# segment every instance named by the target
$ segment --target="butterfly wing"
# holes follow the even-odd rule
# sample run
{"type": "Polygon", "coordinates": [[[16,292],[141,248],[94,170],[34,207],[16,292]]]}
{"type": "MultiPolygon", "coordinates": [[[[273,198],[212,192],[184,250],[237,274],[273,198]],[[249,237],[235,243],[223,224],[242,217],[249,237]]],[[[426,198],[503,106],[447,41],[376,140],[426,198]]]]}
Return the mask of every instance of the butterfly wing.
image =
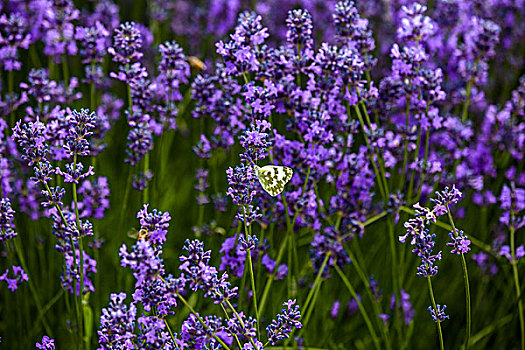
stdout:
{"type": "Polygon", "coordinates": [[[272,196],[276,196],[280,194],[284,189],[285,184],[292,178],[293,172],[292,168],[281,166],[268,165],[260,168],[258,166],[256,169],[258,178],[260,183],[264,190],[272,196]]]}

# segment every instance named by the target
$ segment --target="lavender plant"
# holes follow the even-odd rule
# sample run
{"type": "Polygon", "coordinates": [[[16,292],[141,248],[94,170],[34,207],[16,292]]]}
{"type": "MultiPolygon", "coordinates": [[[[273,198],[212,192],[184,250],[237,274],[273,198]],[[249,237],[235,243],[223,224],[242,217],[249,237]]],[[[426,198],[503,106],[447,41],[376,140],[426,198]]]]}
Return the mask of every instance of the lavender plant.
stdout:
{"type": "Polygon", "coordinates": [[[525,181],[525,81],[523,70],[525,4],[520,1],[368,1],[268,0],[134,1],[126,4],[110,1],[31,0],[1,2],[0,9],[0,347],[50,349],[321,349],[500,348],[525,350],[525,319],[523,300],[525,181]],[[436,331],[437,338],[419,337],[436,331]]]}

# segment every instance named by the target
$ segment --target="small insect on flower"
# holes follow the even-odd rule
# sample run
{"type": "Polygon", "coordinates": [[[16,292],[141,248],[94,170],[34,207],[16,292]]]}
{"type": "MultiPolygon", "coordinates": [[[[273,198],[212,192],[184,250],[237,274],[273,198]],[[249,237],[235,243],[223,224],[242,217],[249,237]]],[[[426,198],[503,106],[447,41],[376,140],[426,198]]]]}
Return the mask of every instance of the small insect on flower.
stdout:
{"type": "Polygon", "coordinates": [[[293,175],[293,171],[290,167],[280,166],[268,165],[261,167],[254,165],[254,170],[258,178],[260,183],[264,190],[272,196],[276,196],[280,194],[284,189],[285,184],[289,182],[293,175]]]}
{"type": "Polygon", "coordinates": [[[127,236],[131,238],[139,240],[147,238],[147,237],[149,234],[148,230],[143,228],[139,230],[132,228],[131,230],[127,232],[127,236]]]}
{"type": "Polygon", "coordinates": [[[198,57],[194,56],[188,56],[186,58],[191,67],[200,70],[206,70],[207,66],[205,65],[203,61],[201,61],[198,57]]]}

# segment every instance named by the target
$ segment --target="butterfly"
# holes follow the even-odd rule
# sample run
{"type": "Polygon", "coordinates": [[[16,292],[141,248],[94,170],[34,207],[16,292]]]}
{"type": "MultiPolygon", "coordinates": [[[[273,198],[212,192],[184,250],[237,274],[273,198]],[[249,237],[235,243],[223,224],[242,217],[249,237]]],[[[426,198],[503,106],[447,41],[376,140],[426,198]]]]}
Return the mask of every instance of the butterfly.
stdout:
{"type": "Polygon", "coordinates": [[[264,190],[272,196],[276,196],[280,194],[284,189],[285,184],[292,178],[293,172],[291,168],[283,166],[268,165],[261,167],[254,165],[254,169],[260,183],[264,190]]]}

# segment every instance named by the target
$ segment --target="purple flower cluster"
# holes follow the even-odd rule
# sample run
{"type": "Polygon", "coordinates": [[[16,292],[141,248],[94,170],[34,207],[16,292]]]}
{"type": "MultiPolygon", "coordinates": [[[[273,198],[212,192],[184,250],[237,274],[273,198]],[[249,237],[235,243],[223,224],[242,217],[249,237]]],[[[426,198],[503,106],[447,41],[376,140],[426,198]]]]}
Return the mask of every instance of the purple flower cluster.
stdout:
{"type": "Polygon", "coordinates": [[[449,237],[451,238],[451,242],[446,243],[448,244],[446,245],[454,248],[451,251],[452,254],[466,254],[471,249],[470,246],[471,241],[465,236],[462,230],[458,230],[457,228],[455,233],[449,233],[449,237]]]}
{"type": "Polygon", "coordinates": [[[43,336],[41,343],[36,342],[36,347],[37,349],[46,350],[55,350],[55,346],[54,339],[52,339],[47,336],[43,336]]]}
{"type": "MultiPolygon", "coordinates": [[[[441,252],[435,255],[431,254],[435,244],[434,240],[435,234],[430,234],[426,226],[432,222],[436,222],[438,216],[444,215],[449,212],[449,206],[458,203],[462,193],[453,186],[451,189],[447,188],[443,191],[437,193],[437,198],[432,200],[435,204],[432,209],[420,206],[418,202],[414,205],[415,211],[415,217],[410,219],[403,225],[407,229],[407,233],[403,236],[399,237],[400,242],[404,243],[409,236],[411,237],[411,243],[415,248],[411,251],[417,254],[422,260],[420,267],[419,265],[417,275],[425,277],[437,275],[438,267],[434,265],[436,260],[441,260],[441,252]]],[[[462,231],[457,230],[449,235],[453,242],[446,244],[454,247],[451,253],[463,254],[470,250],[469,246],[470,242],[462,231]]]]}
{"type": "Polygon", "coordinates": [[[24,281],[28,281],[28,276],[26,272],[24,271],[22,267],[13,265],[11,268],[12,268],[13,274],[13,278],[8,278],[9,270],[10,269],[6,269],[4,273],[0,276],[0,281],[5,281],[7,284],[7,288],[12,292],[13,292],[18,289],[18,286],[24,281]]]}
{"type": "MultiPolygon", "coordinates": [[[[13,129],[13,138],[22,149],[22,159],[30,166],[34,166],[34,174],[33,181],[43,186],[42,194],[44,199],[41,205],[49,210],[49,214],[53,220],[53,231],[58,240],[56,248],[65,255],[65,267],[61,278],[63,287],[73,293],[79,295],[81,274],[84,280],[83,289],[84,293],[95,290],[91,279],[92,275],[97,272],[96,263],[85,251],[81,251],[77,245],[80,238],[93,235],[93,227],[89,221],[76,218],[74,204],[71,209],[64,205],[63,199],[66,192],[64,188],[50,185],[54,175],[62,175],[65,182],[79,183],[79,181],[94,173],[92,165],[84,172],[83,164],[77,161],[77,156],[84,156],[89,154],[89,138],[95,125],[96,115],[84,109],[83,110],[57,114],[57,119],[55,123],[51,122],[46,125],[40,121],[23,124],[19,121],[13,129]],[[55,155],[60,155],[58,159],[71,159],[72,163],[66,163],[63,170],[58,167],[54,170],[51,164],[52,150],[55,155]],[[49,133],[61,124],[61,134],[49,133]],[[80,272],[83,265],[82,275],[80,272]]],[[[90,201],[85,195],[86,204],[90,201]]]]}
{"type": "Polygon", "coordinates": [[[115,29],[114,40],[114,44],[108,49],[108,53],[112,55],[114,61],[124,65],[133,63],[139,60],[143,55],[140,51],[142,44],[142,38],[139,30],[133,22],[127,22],[120,25],[119,28],[115,29]]]}
{"type": "Polygon", "coordinates": [[[300,328],[303,326],[299,320],[301,316],[298,305],[295,305],[296,301],[294,300],[289,300],[282,305],[286,308],[282,309],[280,314],[278,314],[276,319],[272,320],[272,322],[266,329],[268,333],[268,340],[273,346],[278,341],[282,339],[288,338],[290,333],[292,332],[293,328],[300,328]]]}
{"type": "Polygon", "coordinates": [[[18,49],[28,49],[31,39],[31,35],[29,32],[29,24],[27,19],[22,14],[15,12],[8,14],[0,14],[0,65],[7,71],[20,70],[22,65],[19,60],[18,49]]]}
{"type": "Polygon", "coordinates": [[[128,307],[124,302],[126,298],[126,293],[121,293],[119,294],[111,294],[109,306],[102,309],[102,314],[100,320],[100,329],[98,330],[99,340],[99,345],[101,350],[107,350],[115,348],[130,349],[134,348],[133,341],[136,337],[133,333],[135,326],[137,309],[133,303],[128,307]]]}
{"type": "Polygon", "coordinates": [[[164,105],[157,106],[160,116],[160,123],[171,129],[177,128],[175,118],[178,114],[178,110],[176,106],[176,102],[182,100],[182,96],[180,90],[181,85],[187,83],[190,76],[190,67],[187,61],[182,48],[174,41],[170,42],[166,42],[158,47],[161,57],[158,67],[159,74],[156,80],[156,91],[161,94],[164,105]]]}
{"type": "Polygon", "coordinates": [[[446,315],[445,313],[446,305],[444,305],[441,307],[438,303],[437,306],[437,311],[429,305],[428,310],[430,311],[432,319],[436,322],[442,322],[446,319],[449,319],[449,315],[446,315]]]}
{"type": "Polygon", "coordinates": [[[14,218],[13,214],[15,213],[11,206],[11,202],[9,198],[2,198],[0,201],[0,242],[5,242],[12,239],[17,236],[17,232],[15,230],[14,221],[13,223],[14,218]]]}
{"type": "Polygon", "coordinates": [[[501,203],[501,208],[503,212],[499,220],[502,223],[508,227],[513,226],[516,230],[524,226],[525,226],[525,188],[517,188],[513,183],[511,187],[504,185],[501,192],[499,199],[501,203]]]}
{"type": "MultiPolygon", "coordinates": [[[[42,27],[44,31],[43,40],[45,44],[44,52],[46,55],[54,57],[57,62],[60,61],[60,56],[68,54],[73,56],[77,54],[78,48],[75,39],[75,28],[73,21],[79,18],[80,11],[74,7],[73,1],[69,0],[54,0],[50,1],[50,8],[43,11],[42,7],[38,10],[44,12],[42,27]]],[[[49,6],[47,4],[43,6],[49,6]]]]}

